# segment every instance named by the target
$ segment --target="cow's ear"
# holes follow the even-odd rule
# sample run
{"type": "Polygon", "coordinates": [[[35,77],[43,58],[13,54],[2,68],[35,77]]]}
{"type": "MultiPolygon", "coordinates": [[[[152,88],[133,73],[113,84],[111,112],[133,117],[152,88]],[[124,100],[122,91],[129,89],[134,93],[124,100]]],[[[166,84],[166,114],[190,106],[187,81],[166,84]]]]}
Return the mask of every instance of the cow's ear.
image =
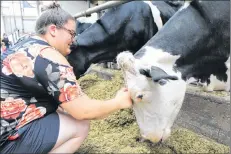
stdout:
{"type": "Polygon", "coordinates": [[[139,72],[147,77],[153,78],[151,79],[155,82],[157,82],[161,85],[165,85],[166,84],[168,80],[178,80],[178,77],[176,76],[167,74],[165,71],[158,67],[154,66],[152,66],[151,69],[140,69],[139,72]]]}

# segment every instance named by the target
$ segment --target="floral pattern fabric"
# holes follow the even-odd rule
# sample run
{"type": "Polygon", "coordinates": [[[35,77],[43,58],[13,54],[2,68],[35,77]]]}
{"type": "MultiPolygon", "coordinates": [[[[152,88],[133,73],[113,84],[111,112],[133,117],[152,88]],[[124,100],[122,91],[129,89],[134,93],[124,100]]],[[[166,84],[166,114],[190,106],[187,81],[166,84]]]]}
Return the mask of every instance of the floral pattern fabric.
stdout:
{"type": "Polygon", "coordinates": [[[8,56],[3,61],[3,66],[2,71],[5,75],[9,75],[14,74],[18,77],[22,77],[25,76],[33,78],[34,77],[33,68],[34,67],[32,59],[29,56],[28,58],[26,52],[22,51],[21,52],[17,52],[8,56]]]}
{"type": "Polygon", "coordinates": [[[1,56],[1,114],[0,118],[1,122],[1,132],[0,145],[4,143],[7,140],[15,140],[23,133],[24,127],[32,121],[43,117],[50,113],[55,112],[58,106],[62,103],[66,103],[74,99],[83,94],[74,74],[72,67],[56,63],[43,57],[40,53],[41,50],[45,48],[50,47],[48,43],[37,37],[33,37],[17,45],[12,49],[8,51],[1,56]]]}

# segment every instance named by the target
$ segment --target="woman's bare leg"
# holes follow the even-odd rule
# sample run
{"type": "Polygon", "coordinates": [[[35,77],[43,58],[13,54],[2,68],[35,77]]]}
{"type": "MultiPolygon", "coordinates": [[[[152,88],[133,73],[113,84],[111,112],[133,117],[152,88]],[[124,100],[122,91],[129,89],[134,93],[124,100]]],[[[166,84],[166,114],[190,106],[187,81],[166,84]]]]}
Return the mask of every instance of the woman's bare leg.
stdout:
{"type": "Polygon", "coordinates": [[[88,120],[84,120],[82,121],[74,119],[73,117],[65,113],[58,111],[57,111],[60,121],[60,127],[59,132],[58,139],[54,147],[53,148],[50,152],[51,153],[72,153],[76,152],[79,147],[80,147],[84,140],[87,136],[88,135],[90,122],[88,120]]]}

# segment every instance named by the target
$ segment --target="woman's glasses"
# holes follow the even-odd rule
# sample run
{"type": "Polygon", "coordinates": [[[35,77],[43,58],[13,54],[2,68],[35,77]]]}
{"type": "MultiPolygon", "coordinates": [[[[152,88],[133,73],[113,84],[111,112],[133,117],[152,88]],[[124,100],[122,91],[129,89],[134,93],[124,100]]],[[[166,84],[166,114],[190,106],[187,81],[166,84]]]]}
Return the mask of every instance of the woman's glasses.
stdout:
{"type": "Polygon", "coordinates": [[[60,27],[60,28],[65,30],[71,35],[72,39],[76,36],[76,32],[72,30],[70,30],[64,27],[60,27]]]}

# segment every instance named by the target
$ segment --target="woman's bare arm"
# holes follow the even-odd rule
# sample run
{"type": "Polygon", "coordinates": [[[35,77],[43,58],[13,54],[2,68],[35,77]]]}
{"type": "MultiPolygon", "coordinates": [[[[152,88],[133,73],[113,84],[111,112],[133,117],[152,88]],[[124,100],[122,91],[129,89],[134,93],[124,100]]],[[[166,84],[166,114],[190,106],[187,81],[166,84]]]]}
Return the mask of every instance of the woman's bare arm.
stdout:
{"type": "MultiPolygon", "coordinates": [[[[100,100],[91,99],[86,95],[81,95],[72,100],[71,100],[67,102],[63,102],[60,106],[71,115],[75,118],[80,120],[87,119],[98,119],[107,116],[107,115],[116,111],[120,109],[131,107],[132,103],[130,95],[130,94],[131,93],[124,88],[117,92],[117,93],[116,97],[112,99],[104,101],[100,100]]],[[[57,51],[51,48],[49,48],[45,50],[47,51],[42,52],[42,56],[55,62],[61,64],[65,65],[70,66],[70,65],[64,56],[63,56],[57,51]]]]}

